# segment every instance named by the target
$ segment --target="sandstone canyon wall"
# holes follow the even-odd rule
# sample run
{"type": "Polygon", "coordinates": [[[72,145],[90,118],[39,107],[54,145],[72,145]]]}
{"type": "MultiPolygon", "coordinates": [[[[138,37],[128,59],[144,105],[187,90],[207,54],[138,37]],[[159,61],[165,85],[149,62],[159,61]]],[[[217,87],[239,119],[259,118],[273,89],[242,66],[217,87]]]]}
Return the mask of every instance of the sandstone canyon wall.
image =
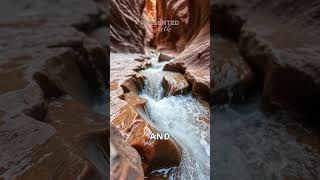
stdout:
{"type": "Polygon", "coordinates": [[[118,52],[116,51],[123,52],[137,52],[144,53],[145,44],[146,28],[146,21],[143,15],[145,4],[145,0],[111,0],[110,3],[111,12],[110,15],[110,33],[111,47],[111,51],[118,52]]]}
{"type": "Polygon", "coordinates": [[[163,8],[167,10],[165,13],[160,10],[157,14],[162,18],[172,18],[180,21],[180,25],[172,28],[173,33],[158,33],[156,36],[156,41],[158,41],[161,47],[163,44],[172,43],[172,45],[166,46],[170,48],[174,46],[179,53],[173,62],[167,64],[164,68],[164,70],[173,71],[184,73],[187,79],[190,83],[192,87],[192,91],[193,95],[197,96],[208,101],[209,101],[210,91],[210,30],[209,1],[204,0],[198,1],[194,1],[183,1],[175,4],[175,1],[164,1],[167,6],[165,8],[161,7],[163,3],[159,5],[159,9],[163,8]]]}
{"type": "Polygon", "coordinates": [[[162,21],[169,20],[175,20],[179,21],[179,25],[175,26],[171,26],[170,31],[156,31],[154,39],[156,45],[158,49],[172,49],[180,52],[185,49],[187,43],[194,39],[195,37],[205,25],[210,18],[209,15],[209,1],[207,0],[193,1],[195,0],[184,0],[180,1],[168,0],[159,0],[156,5],[157,11],[157,19],[162,21]]]}

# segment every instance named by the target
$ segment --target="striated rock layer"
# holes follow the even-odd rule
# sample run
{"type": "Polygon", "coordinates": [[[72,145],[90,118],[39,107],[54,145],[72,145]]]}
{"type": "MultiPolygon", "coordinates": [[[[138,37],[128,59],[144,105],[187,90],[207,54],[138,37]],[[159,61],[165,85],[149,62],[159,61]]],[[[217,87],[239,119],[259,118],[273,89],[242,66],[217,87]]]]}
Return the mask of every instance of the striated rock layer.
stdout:
{"type": "MultiPolygon", "coordinates": [[[[179,20],[179,26],[173,26],[169,33],[163,32],[159,32],[157,35],[157,41],[160,46],[163,44],[172,43],[175,50],[179,52],[179,53],[173,61],[165,65],[164,70],[179,72],[185,74],[186,79],[191,85],[193,95],[209,101],[210,91],[210,24],[209,9],[210,5],[208,0],[202,0],[200,1],[160,1],[158,8],[158,18],[167,19],[179,20]]],[[[171,47],[170,45],[166,45],[163,47],[171,47]]]]}
{"type": "Polygon", "coordinates": [[[170,62],[164,66],[163,70],[179,72],[185,74],[187,81],[191,84],[192,90],[193,95],[202,99],[209,101],[210,93],[210,30],[209,19],[199,33],[195,35],[194,39],[190,42],[188,44],[184,50],[171,62],[170,62]]]}
{"type": "MultiPolygon", "coordinates": [[[[177,1],[171,0],[157,0],[157,18],[162,21],[169,20],[175,20],[179,22],[179,24],[170,26],[170,31],[156,31],[155,34],[155,40],[154,40],[158,50],[167,49],[173,49],[179,52],[185,49],[187,44],[197,35],[209,19],[209,0],[181,0],[177,1]]],[[[158,28],[163,28],[166,26],[163,25],[158,28]]]]}
{"type": "Polygon", "coordinates": [[[147,21],[143,14],[144,10],[145,2],[144,0],[110,0],[111,15],[110,16],[110,30],[111,50],[115,52],[137,52],[144,53],[145,43],[145,38],[147,27],[147,21]]]}

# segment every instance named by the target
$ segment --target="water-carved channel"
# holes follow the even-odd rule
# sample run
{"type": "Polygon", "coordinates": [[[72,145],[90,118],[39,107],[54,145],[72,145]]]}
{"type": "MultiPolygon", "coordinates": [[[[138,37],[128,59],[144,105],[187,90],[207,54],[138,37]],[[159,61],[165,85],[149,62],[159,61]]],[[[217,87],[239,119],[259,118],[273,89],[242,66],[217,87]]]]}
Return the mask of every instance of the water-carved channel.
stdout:
{"type": "Polygon", "coordinates": [[[147,108],[151,121],[160,129],[165,132],[169,133],[170,137],[174,139],[182,148],[182,155],[179,167],[175,168],[157,170],[152,173],[167,175],[169,179],[209,179],[210,175],[210,133],[208,120],[210,115],[209,109],[204,106],[200,101],[192,96],[190,92],[182,92],[178,95],[167,95],[163,86],[163,78],[166,74],[170,76],[170,73],[162,70],[166,62],[157,62],[157,55],[155,54],[151,57],[152,66],[139,72],[139,73],[145,77],[144,87],[139,96],[147,100],[147,108]]]}

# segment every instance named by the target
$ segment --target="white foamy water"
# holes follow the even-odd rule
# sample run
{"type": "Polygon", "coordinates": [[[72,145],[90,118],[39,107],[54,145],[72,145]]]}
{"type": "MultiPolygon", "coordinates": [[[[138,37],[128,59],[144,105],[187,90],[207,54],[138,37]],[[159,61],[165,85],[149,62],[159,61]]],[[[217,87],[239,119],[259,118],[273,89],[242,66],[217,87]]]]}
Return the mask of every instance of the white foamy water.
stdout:
{"type": "Polygon", "coordinates": [[[319,166],[320,158],[318,154],[311,151],[312,148],[305,144],[299,143],[294,135],[289,134],[287,128],[284,124],[298,126],[296,123],[288,121],[288,117],[281,115],[267,115],[261,112],[259,106],[260,98],[252,98],[244,104],[229,106],[219,106],[213,111],[214,117],[219,121],[214,121],[213,130],[214,162],[213,172],[211,175],[216,179],[232,180],[236,179],[241,180],[262,180],[275,179],[279,180],[286,179],[297,179],[318,180],[320,176],[320,170],[319,166]]]}
{"type": "Polygon", "coordinates": [[[147,99],[147,106],[152,121],[161,129],[166,132],[178,142],[182,148],[182,159],[180,165],[175,173],[171,174],[170,179],[189,179],[206,180],[210,179],[210,134],[209,125],[202,119],[209,119],[210,114],[209,114],[208,109],[204,108],[198,101],[191,96],[191,94],[165,97],[163,96],[164,92],[161,83],[163,75],[162,69],[165,63],[158,63],[140,73],[146,77],[145,88],[142,92],[141,97],[147,99]]]}
{"type": "Polygon", "coordinates": [[[148,78],[145,81],[145,86],[142,92],[142,94],[148,95],[149,96],[156,100],[160,100],[163,98],[164,94],[164,90],[162,86],[162,82],[163,74],[162,69],[164,65],[164,63],[158,64],[156,64],[146,70],[141,71],[140,73],[146,77],[148,78]]]}

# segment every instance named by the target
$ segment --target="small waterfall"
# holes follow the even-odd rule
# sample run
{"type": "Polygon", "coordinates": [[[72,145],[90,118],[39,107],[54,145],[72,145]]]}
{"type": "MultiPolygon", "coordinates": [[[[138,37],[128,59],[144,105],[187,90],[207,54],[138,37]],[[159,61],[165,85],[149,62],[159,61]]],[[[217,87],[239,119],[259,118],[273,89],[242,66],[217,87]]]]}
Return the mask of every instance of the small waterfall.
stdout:
{"type": "Polygon", "coordinates": [[[162,72],[163,65],[156,65],[158,66],[153,66],[149,68],[146,70],[139,72],[143,75],[147,77],[147,78],[145,81],[145,86],[142,93],[145,94],[147,94],[153,98],[153,99],[158,100],[162,99],[164,95],[164,90],[162,86],[163,70],[162,72]]]}
{"type": "Polygon", "coordinates": [[[182,155],[182,159],[179,167],[175,169],[175,173],[172,173],[169,179],[191,179],[206,180],[210,179],[210,134],[209,125],[202,119],[209,119],[210,113],[199,101],[193,98],[191,94],[165,97],[162,85],[163,72],[162,69],[165,63],[157,63],[151,67],[140,72],[140,73],[146,77],[145,86],[140,96],[147,99],[147,106],[150,113],[151,120],[159,127],[167,132],[179,143],[183,150],[182,155]]]}

